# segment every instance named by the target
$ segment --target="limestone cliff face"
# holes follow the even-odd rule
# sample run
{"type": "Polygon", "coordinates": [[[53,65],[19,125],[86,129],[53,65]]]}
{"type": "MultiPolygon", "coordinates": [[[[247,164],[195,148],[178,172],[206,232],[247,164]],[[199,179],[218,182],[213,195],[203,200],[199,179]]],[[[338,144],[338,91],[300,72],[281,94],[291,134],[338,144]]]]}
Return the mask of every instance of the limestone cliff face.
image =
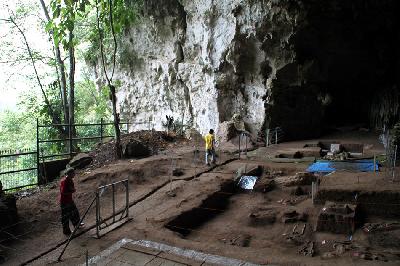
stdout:
{"type": "MultiPolygon", "coordinates": [[[[123,81],[118,95],[121,117],[130,120],[147,122],[142,125],[136,125],[131,129],[148,128],[148,120],[155,129],[162,129],[162,123],[165,119],[165,115],[170,115],[204,133],[210,128],[218,129],[220,123],[230,119],[234,113],[240,114],[253,133],[260,131],[266,121],[272,86],[278,70],[293,62],[295,55],[288,41],[296,28],[300,6],[293,1],[277,0],[154,0],[146,1],[144,19],[134,28],[130,29],[123,50],[118,78],[123,81]]],[[[292,82],[298,82],[295,76],[292,82]]]]}
{"type": "Polygon", "coordinates": [[[144,121],[143,125],[134,125],[130,130],[150,127],[161,129],[166,115],[171,115],[176,119],[199,130],[203,134],[210,128],[218,129],[219,124],[231,118],[233,114],[241,114],[250,132],[257,134],[267,127],[282,126],[287,138],[309,137],[318,134],[324,114],[330,120],[335,119],[339,122],[346,118],[356,122],[367,116],[369,101],[359,98],[364,94],[373,94],[383,78],[389,82],[384,86],[391,87],[394,79],[391,71],[398,64],[390,52],[398,46],[398,28],[396,22],[398,1],[392,0],[379,1],[373,0],[336,1],[305,0],[145,0],[144,15],[139,24],[128,31],[120,51],[118,78],[123,82],[118,94],[119,106],[122,118],[132,121],[144,121]],[[364,41],[375,35],[384,38],[382,42],[364,41]],[[354,102],[358,103],[359,114],[354,111],[354,102]],[[383,71],[374,71],[378,65],[383,71]],[[332,101],[329,110],[323,110],[332,101]]]}

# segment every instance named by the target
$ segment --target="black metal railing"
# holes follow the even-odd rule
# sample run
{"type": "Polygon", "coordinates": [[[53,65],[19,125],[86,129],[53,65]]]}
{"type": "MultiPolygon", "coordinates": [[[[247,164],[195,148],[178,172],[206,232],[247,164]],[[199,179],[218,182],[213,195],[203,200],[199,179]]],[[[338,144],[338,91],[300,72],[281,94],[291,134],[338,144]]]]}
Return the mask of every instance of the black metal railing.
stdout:
{"type": "Polygon", "coordinates": [[[33,186],[37,184],[37,152],[30,149],[23,149],[21,150],[12,150],[0,151],[0,180],[2,183],[4,191],[26,187],[33,186]]]}
{"type": "MultiPolygon", "coordinates": [[[[97,144],[102,142],[106,139],[114,137],[114,122],[106,122],[102,119],[97,123],[58,124],[40,124],[38,118],[36,121],[36,150],[12,150],[0,151],[0,181],[2,182],[4,190],[14,190],[37,185],[41,179],[41,175],[45,174],[44,166],[46,162],[61,159],[69,159],[80,152],[88,152],[93,151],[97,144]]],[[[119,122],[122,135],[128,133],[130,126],[139,126],[151,131],[154,127],[154,118],[150,118],[145,121],[129,123],[130,122],[119,122]]],[[[174,129],[183,133],[185,126],[183,121],[174,129]]],[[[43,180],[47,181],[46,176],[43,180]]]]}
{"type": "MultiPolygon", "coordinates": [[[[114,128],[112,122],[104,122],[102,118],[100,123],[87,123],[68,125],[70,124],[51,124],[41,125],[37,119],[36,135],[36,150],[29,149],[15,150],[6,150],[0,151],[0,180],[2,183],[4,191],[14,190],[36,186],[39,182],[41,173],[40,169],[40,165],[48,161],[56,159],[65,159],[72,158],[77,152],[89,152],[100,142],[107,138],[113,138],[114,128]],[[68,133],[64,138],[60,138],[56,128],[68,133]]],[[[130,123],[126,122],[120,122],[121,129],[121,133],[127,133],[129,128],[130,123]]]]}
{"type": "MultiPolygon", "coordinates": [[[[89,152],[93,150],[94,146],[98,143],[102,143],[104,139],[114,137],[113,122],[105,122],[101,119],[100,123],[85,123],[69,125],[71,124],[53,124],[41,125],[37,120],[37,150],[39,151],[38,160],[38,164],[44,160],[48,160],[66,158],[71,158],[76,154],[80,152],[89,152]],[[63,138],[57,137],[51,137],[45,129],[53,129],[57,127],[63,129],[63,131],[68,133],[68,136],[63,138]]],[[[130,122],[120,122],[121,134],[128,133],[130,122]]]]}

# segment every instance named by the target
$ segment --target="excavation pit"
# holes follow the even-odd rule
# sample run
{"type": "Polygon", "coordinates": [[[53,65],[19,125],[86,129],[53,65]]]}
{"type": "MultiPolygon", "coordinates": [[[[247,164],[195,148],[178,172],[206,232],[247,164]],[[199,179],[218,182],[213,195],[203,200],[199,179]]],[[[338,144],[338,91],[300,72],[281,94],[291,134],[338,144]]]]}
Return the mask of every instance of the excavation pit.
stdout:
{"type": "Polygon", "coordinates": [[[352,234],[355,230],[357,221],[360,219],[359,217],[357,205],[353,204],[341,204],[330,202],[326,202],[325,206],[321,211],[318,217],[316,231],[328,231],[333,233],[344,234],[352,234]]]}
{"type": "Polygon", "coordinates": [[[234,181],[230,181],[223,183],[220,190],[215,192],[208,197],[202,201],[201,205],[190,210],[184,212],[166,224],[165,227],[173,231],[179,233],[183,237],[187,237],[190,233],[203,225],[217,216],[221,214],[228,208],[229,204],[229,199],[237,192],[237,188],[234,181]]]}

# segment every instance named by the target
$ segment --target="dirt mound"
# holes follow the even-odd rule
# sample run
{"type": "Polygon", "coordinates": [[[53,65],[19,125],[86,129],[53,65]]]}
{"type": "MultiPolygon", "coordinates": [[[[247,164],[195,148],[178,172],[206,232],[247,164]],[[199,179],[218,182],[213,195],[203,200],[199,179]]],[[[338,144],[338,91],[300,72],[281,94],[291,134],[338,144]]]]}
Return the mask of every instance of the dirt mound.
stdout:
{"type": "Polygon", "coordinates": [[[85,153],[80,153],[73,157],[73,158],[69,163],[70,166],[76,169],[81,169],[85,167],[91,163],[93,159],[87,154],[85,153]]]}
{"type": "MultiPolygon", "coordinates": [[[[181,146],[183,143],[187,143],[189,141],[183,137],[173,135],[169,135],[165,132],[161,131],[150,131],[144,130],[142,131],[132,132],[128,134],[121,136],[121,143],[122,147],[126,147],[130,143],[140,143],[140,145],[147,148],[149,152],[148,156],[156,154],[160,151],[170,148],[181,146]]],[[[89,168],[93,169],[110,163],[116,160],[115,155],[115,141],[111,139],[111,141],[101,144],[93,151],[88,154],[93,158],[93,161],[89,168]]]]}

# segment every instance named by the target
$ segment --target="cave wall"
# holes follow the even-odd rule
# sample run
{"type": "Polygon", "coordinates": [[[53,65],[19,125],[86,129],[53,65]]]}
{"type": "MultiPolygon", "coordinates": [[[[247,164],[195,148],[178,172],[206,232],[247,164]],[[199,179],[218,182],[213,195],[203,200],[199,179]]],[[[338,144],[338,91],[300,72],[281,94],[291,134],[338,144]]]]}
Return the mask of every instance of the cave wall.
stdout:
{"type": "Polygon", "coordinates": [[[117,97],[122,119],[145,123],[131,126],[131,130],[147,129],[151,119],[151,127],[161,130],[167,114],[197,129],[203,134],[211,128],[218,130],[219,124],[229,119],[236,113],[242,116],[249,130],[255,135],[267,127],[279,126],[284,130],[286,139],[314,137],[320,133],[324,125],[348,119],[350,123],[363,122],[368,116],[370,101],[382,88],[394,86],[398,80],[398,56],[392,56],[391,51],[396,51],[399,39],[396,15],[397,1],[393,0],[338,0],[332,1],[302,0],[146,0],[143,15],[138,25],[128,30],[121,48],[117,78],[122,81],[117,97]]]}
{"type": "MultiPolygon", "coordinates": [[[[123,82],[117,96],[122,119],[147,122],[150,118],[155,129],[162,129],[162,123],[165,119],[165,115],[170,115],[191,125],[203,134],[211,128],[218,130],[218,126],[222,121],[230,120],[233,114],[239,113],[254,134],[261,130],[267,119],[272,85],[278,71],[295,60],[293,48],[288,42],[296,27],[300,6],[296,1],[244,0],[223,1],[211,0],[171,0],[157,1],[145,1],[144,16],[138,25],[128,31],[122,50],[117,78],[123,82]]],[[[141,125],[133,125],[131,129],[148,128],[148,123],[141,125]]]]}

